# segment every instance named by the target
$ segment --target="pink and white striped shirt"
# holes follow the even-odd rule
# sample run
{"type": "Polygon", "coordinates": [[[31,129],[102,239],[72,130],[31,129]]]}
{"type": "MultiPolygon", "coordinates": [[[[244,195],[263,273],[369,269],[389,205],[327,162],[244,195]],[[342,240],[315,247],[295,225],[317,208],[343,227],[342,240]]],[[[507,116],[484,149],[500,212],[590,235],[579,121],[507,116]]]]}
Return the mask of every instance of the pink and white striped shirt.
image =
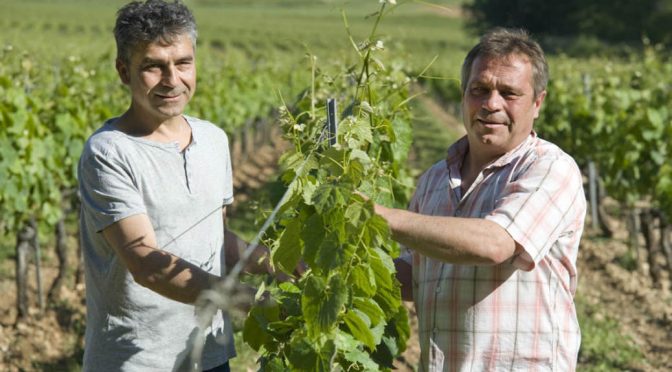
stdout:
{"type": "Polygon", "coordinates": [[[421,350],[420,371],[575,371],[581,337],[573,299],[577,285],[576,259],[586,211],[586,205],[581,174],[574,160],[556,146],[539,138],[533,131],[523,143],[485,168],[466,193],[462,193],[460,168],[468,148],[467,137],[462,138],[449,149],[447,159],[436,164],[422,176],[409,209],[422,214],[486,219],[501,225],[525,251],[505,263],[493,266],[456,265],[429,258],[414,252],[404,258],[413,265],[414,297],[419,320],[419,335],[421,350]]]}

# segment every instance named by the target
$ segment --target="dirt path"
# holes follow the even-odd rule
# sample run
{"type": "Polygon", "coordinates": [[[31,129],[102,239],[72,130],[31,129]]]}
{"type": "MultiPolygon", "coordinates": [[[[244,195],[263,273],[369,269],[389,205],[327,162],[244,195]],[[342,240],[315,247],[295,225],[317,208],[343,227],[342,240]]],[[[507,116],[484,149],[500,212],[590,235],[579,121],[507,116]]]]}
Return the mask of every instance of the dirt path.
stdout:
{"type": "Polygon", "coordinates": [[[427,111],[433,115],[436,119],[445,124],[446,128],[457,135],[462,136],[466,134],[466,132],[460,118],[457,118],[444,109],[439,102],[426,94],[419,97],[419,101],[427,111]]]}
{"type": "Polygon", "coordinates": [[[264,185],[276,174],[277,170],[278,159],[286,150],[288,146],[287,142],[281,138],[281,132],[279,128],[270,129],[266,137],[270,140],[255,146],[247,146],[252,148],[247,154],[243,154],[239,146],[234,145],[232,153],[233,181],[235,200],[234,205],[234,209],[242,203],[248,201],[252,193],[264,185]]]}

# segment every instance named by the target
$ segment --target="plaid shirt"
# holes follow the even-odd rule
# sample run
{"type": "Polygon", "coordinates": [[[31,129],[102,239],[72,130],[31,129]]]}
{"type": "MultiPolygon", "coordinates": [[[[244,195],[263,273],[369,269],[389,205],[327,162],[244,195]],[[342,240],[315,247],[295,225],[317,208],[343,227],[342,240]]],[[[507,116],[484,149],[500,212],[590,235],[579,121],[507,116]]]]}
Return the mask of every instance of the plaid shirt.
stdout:
{"type": "Polygon", "coordinates": [[[573,299],[577,284],[576,261],[586,208],[581,174],[573,159],[554,145],[539,138],[533,132],[523,143],[485,168],[466,193],[462,193],[460,168],[468,148],[466,136],[449,148],[447,160],[437,163],[422,176],[409,209],[418,213],[429,215],[484,218],[502,226],[525,251],[507,262],[492,266],[455,265],[426,257],[414,252],[404,258],[413,265],[414,297],[419,320],[419,335],[421,350],[421,371],[575,371],[581,337],[573,299]]]}

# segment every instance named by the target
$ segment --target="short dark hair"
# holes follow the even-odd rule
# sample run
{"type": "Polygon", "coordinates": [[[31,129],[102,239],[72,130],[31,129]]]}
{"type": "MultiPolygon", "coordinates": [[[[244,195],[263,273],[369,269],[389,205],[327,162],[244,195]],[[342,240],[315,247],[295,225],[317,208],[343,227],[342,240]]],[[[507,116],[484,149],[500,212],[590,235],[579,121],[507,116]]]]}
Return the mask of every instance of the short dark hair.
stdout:
{"type": "Polygon", "coordinates": [[[477,57],[482,56],[490,58],[505,58],[515,54],[527,57],[532,66],[534,95],[536,97],[546,89],[549,77],[549,72],[547,63],[542,49],[538,43],[532,39],[526,31],[522,29],[517,29],[495,28],[482,36],[479,43],[473,47],[466,57],[462,66],[461,77],[462,81],[461,86],[463,94],[466,91],[471,72],[472,66],[477,57]]]}
{"type": "Polygon", "coordinates": [[[133,1],[124,6],[118,11],[114,31],[117,48],[117,57],[126,63],[130,62],[130,57],[133,49],[140,45],[158,41],[170,42],[179,35],[187,34],[191,39],[193,46],[196,46],[197,33],[195,21],[191,12],[185,5],[178,1],[170,3],[160,0],[149,0],[145,2],[133,1]]]}

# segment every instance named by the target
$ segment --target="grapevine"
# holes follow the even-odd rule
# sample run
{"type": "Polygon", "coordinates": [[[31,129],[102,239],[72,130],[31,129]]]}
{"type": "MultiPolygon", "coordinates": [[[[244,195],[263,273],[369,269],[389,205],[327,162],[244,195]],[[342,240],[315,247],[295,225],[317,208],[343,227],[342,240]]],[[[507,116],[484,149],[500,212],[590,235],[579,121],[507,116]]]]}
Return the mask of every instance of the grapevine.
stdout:
{"type": "Polygon", "coordinates": [[[288,184],[276,223],[265,239],[271,250],[271,260],[277,269],[289,274],[302,260],[309,267],[308,272],[296,281],[270,285],[271,301],[254,306],[245,322],[244,340],[261,354],[260,365],[262,370],[326,371],[338,366],[344,370],[385,370],[391,368],[394,357],[404,350],[409,331],[406,309],[402,306],[393,260],[399,253],[399,247],[391,240],[386,222],[373,212],[373,203],[356,191],[361,192],[384,204],[405,205],[410,181],[405,165],[411,142],[408,87],[410,80],[401,70],[393,66],[385,67],[380,59],[382,42],[377,40],[376,28],[386,8],[382,3],[370,38],[357,46],[360,65],[331,75],[316,69],[312,87],[289,108],[281,109],[281,127],[294,148],[280,160],[284,170],[281,177],[288,184]],[[331,96],[337,96],[339,101],[347,104],[338,127],[337,144],[330,146],[323,132],[326,119],[321,103],[331,96]]]}

